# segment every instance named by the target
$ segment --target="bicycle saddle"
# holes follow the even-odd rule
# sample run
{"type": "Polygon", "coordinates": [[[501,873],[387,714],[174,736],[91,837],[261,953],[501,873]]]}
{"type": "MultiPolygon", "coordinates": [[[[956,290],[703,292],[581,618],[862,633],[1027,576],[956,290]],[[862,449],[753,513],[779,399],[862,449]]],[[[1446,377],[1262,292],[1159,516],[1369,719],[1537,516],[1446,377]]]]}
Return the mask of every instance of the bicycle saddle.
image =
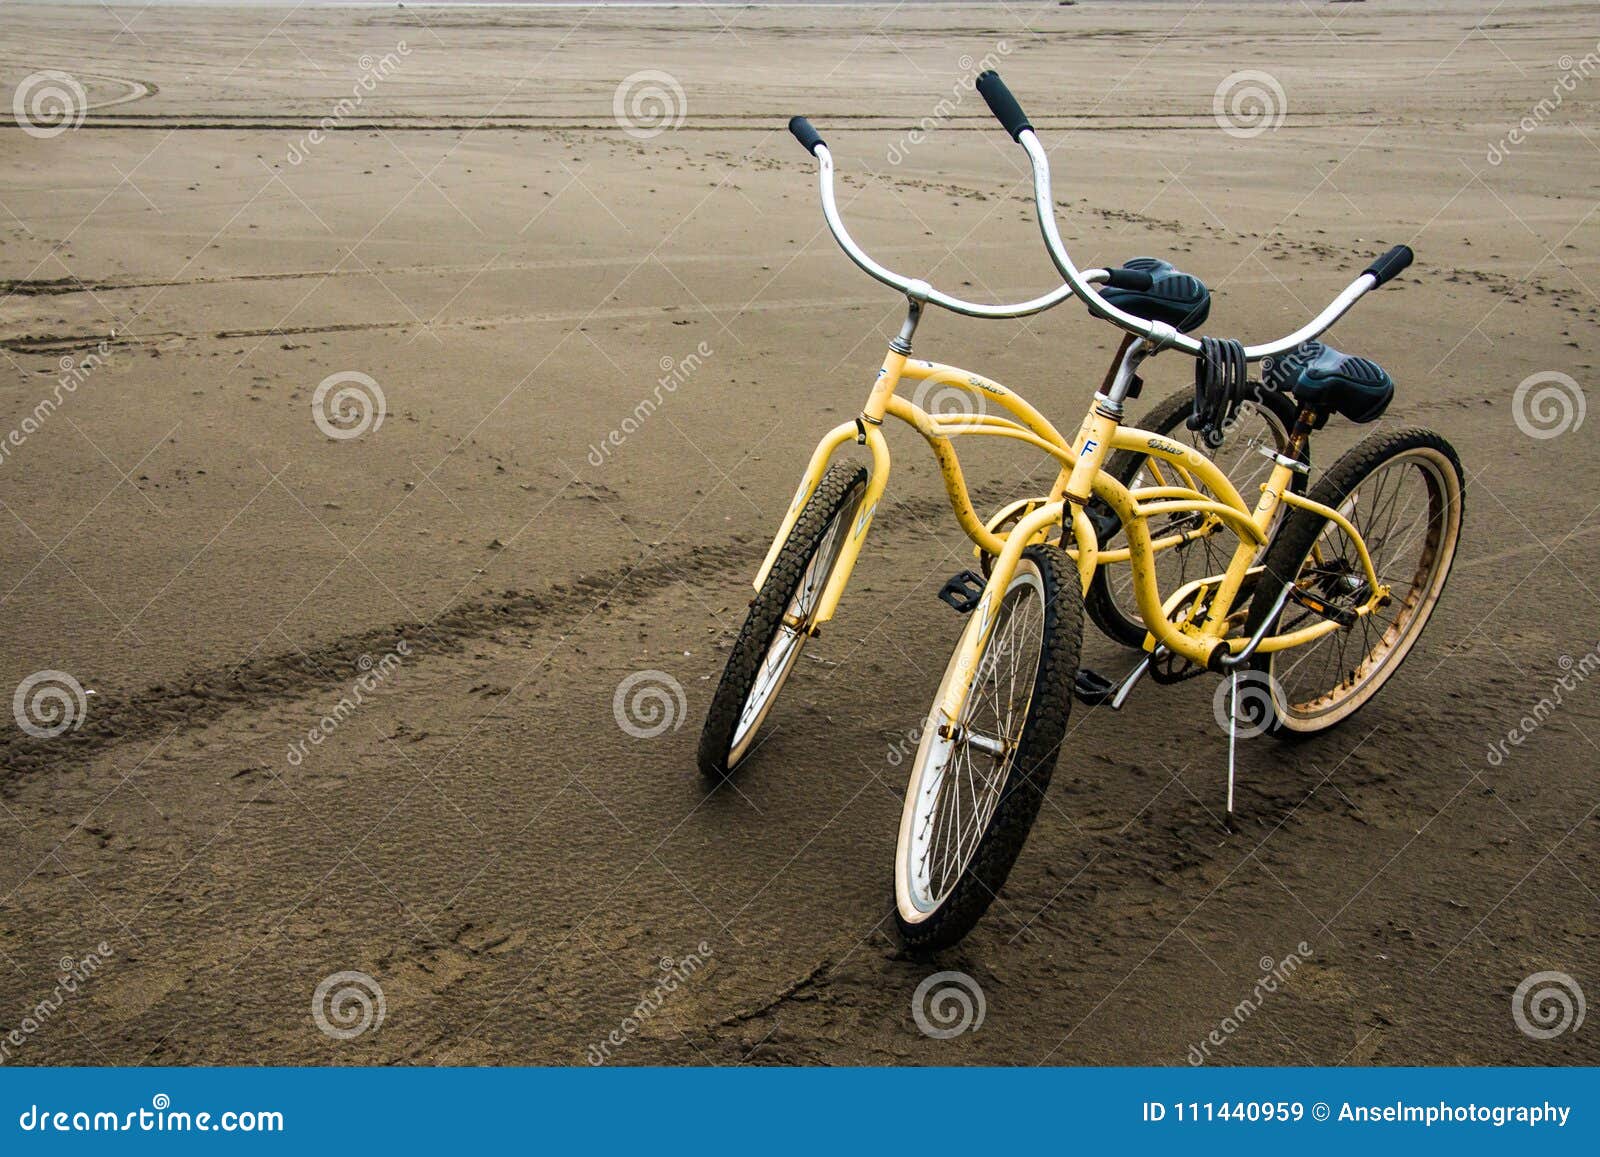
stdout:
{"type": "MultiPolygon", "coordinates": [[[[1203,323],[1209,314],[1210,292],[1200,279],[1175,269],[1170,263],[1150,257],[1136,257],[1126,262],[1120,269],[1149,275],[1149,288],[1120,287],[1113,283],[1100,289],[1101,297],[1128,313],[1146,320],[1164,322],[1185,333],[1203,323]]],[[[1129,280],[1142,281],[1142,277],[1129,280]]]]}
{"type": "Polygon", "coordinates": [[[1264,366],[1262,380],[1269,387],[1292,394],[1302,405],[1326,412],[1335,412],[1354,422],[1365,423],[1377,419],[1386,409],[1394,396],[1394,384],[1389,374],[1372,360],[1343,353],[1320,342],[1310,341],[1264,366]]]}

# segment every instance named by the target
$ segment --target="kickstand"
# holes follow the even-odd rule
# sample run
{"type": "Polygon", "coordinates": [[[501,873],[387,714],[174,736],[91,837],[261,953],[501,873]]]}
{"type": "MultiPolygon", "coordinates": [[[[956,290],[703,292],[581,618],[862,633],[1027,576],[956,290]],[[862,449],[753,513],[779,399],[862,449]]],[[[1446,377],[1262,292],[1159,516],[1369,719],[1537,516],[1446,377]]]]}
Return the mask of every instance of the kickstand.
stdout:
{"type": "Polygon", "coordinates": [[[1227,812],[1230,823],[1234,810],[1235,764],[1237,721],[1237,692],[1238,674],[1236,670],[1230,673],[1230,701],[1227,791],[1227,812]]]}

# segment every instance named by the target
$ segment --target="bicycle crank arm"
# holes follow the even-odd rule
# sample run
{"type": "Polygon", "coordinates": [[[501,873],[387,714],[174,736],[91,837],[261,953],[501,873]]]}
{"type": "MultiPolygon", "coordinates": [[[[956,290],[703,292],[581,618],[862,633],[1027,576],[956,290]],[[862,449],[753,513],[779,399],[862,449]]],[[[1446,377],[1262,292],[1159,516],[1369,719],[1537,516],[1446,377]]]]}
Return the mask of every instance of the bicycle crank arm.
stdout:
{"type": "Polygon", "coordinates": [[[1136,685],[1149,671],[1156,656],[1147,654],[1118,682],[1114,683],[1091,669],[1083,668],[1079,670],[1074,682],[1073,693],[1078,700],[1089,706],[1106,706],[1114,710],[1120,710],[1136,685]]]}

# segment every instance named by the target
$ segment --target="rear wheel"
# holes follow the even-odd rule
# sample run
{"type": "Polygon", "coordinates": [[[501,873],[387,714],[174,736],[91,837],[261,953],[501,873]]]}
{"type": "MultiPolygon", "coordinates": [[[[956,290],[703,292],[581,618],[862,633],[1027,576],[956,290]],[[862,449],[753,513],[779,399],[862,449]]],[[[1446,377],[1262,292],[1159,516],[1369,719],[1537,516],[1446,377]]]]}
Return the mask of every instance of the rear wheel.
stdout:
{"type": "MultiPolygon", "coordinates": [[[[1274,464],[1259,451],[1264,447],[1280,453],[1286,448],[1297,413],[1294,401],[1280,392],[1257,386],[1255,396],[1243,403],[1220,448],[1207,445],[1202,432],[1187,429],[1186,422],[1193,412],[1193,391],[1183,391],[1160,404],[1137,426],[1209,456],[1249,504],[1274,464]]],[[[1086,610],[1097,627],[1113,640],[1129,647],[1142,647],[1147,631],[1134,600],[1131,567],[1126,563],[1112,563],[1097,568],[1085,597],[1086,610]]],[[[1154,563],[1158,589],[1165,598],[1189,581],[1225,570],[1239,541],[1236,536],[1219,528],[1214,533],[1156,553],[1154,563]]],[[[1104,470],[1128,488],[1181,484],[1182,480],[1170,464],[1132,451],[1120,450],[1109,456],[1104,470]]],[[[1206,515],[1189,512],[1149,523],[1152,540],[1203,526],[1206,515]]],[[[1127,545],[1121,526],[1109,509],[1097,501],[1090,509],[1109,536],[1099,546],[1104,550],[1127,545]]],[[[1303,492],[1306,477],[1296,472],[1291,488],[1303,492]]]]}
{"type": "Polygon", "coordinates": [[[935,706],[923,728],[903,808],[896,859],[897,922],[902,940],[913,950],[933,950],[959,942],[986,911],[1007,878],[1039,810],[1066,734],[1081,639],[1081,594],[1076,568],[1060,548],[1036,544],[1025,549],[998,609],[988,641],[979,654],[972,686],[952,724],[938,705],[961,657],[959,651],[951,660],[935,706]]]}
{"type": "Polygon", "coordinates": [[[868,474],[864,467],[830,466],[804,507],[751,606],[715,693],[699,743],[698,762],[703,775],[719,781],[727,777],[754,748],[759,732],[814,626],[815,610],[846,542],[866,491],[868,474]]]}
{"type": "MultiPolygon", "coordinates": [[[[1271,731],[1285,738],[1315,734],[1349,717],[1374,696],[1399,667],[1420,636],[1444,589],[1459,542],[1463,518],[1464,475],[1456,451],[1442,437],[1421,428],[1370,436],[1343,456],[1312,490],[1310,498],[1343,514],[1362,536],[1380,583],[1389,588],[1389,598],[1372,612],[1304,646],[1257,656],[1252,664],[1269,676],[1271,731]]],[[[1308,510],[1294,509],[1265,553],[1244,634],[1252,634],[1265,620],[1287,584],[1294,584],[1274,631],[1280,634],[1352,613],[1370,601],[1371,593],[1355,542],[1337,524],[1308,510]]]]}

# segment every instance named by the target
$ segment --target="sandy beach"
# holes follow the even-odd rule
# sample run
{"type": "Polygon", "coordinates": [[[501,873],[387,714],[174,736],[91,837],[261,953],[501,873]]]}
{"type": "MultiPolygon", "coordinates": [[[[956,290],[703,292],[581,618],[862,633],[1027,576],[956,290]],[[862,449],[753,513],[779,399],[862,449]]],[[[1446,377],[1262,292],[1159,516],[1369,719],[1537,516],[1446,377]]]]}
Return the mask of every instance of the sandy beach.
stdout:
{"type": "MultiPolygon", "coordinates": [[[[739,7],[0,7],[0,76],[15,116],[0,126],[0,694],[46,675],[70,721],[16,710],[0,732],[0,1032],[6,1064],[1191,1064],[1250,1064],[1598,1064],[1600,1023],[1541,1039],[1519,1030],[1511,999],[1527,976],[1559,971],[1600,998],[1600,654],[1600,452],[1585,410],[1600,316],[1600,30],[1591,4],[1373,3],[739,7]],[[696,738],[759,564],[816,438],[861,407],[903,304],[848,263],[822,226],[813,164],[784,128],[803,112],[833,147],[851,229],[885,263],[977,300],[1023,299],[1058,284],[1034,224],[1026,162],[971,89],[982,67],[999,68],[1051,149],[1064,236],[1085,266],[1158,255],[1205,279],[1215,296],[1207,332],[1259,341],[1292,331],[1389,245],[1413,245],[1417,264],[1337,325],[1333,344],[1381,361],[1398,383],[1384,426],[1433,426],[1458,447],[1468,475],[1466,537],[1443,603],[1405,669],[1354,719],[1309,743],[1240,742],[1237,816],[1222,822],[1228,738],[1213,719],[1214,678],[1139,690],[1124,712],[1080,707],[1043,813],[999,901],[965,943],[932,961],[907,958],[893,939],[892,871],[908,751],[962,622],[934,595],[971,558],[925,448],[899,431],[892,485],[839,616],[805,653],[760,752],[732,786],[709,792],[693,766],[696,738]],[[982,986],[983,1024],[951,1040],[918,1031],[913,993],[941,968],[982,986]],[[318,985],[357,972],[382,991],[359,1034],[327,1032],[318,985]],[[618,692],[638,672],[668,691],[642,721],[618,692]],[[1267,93],[1265,117],[1228,120],[1229,81],[1267,93]],[[1245,1015],[1238,1008],[1291,955],[1294,975],[1245,1015]]],[[[985,372],[1074,427],[1119,336],[1074,304],[1019,323],[928,317],[917,352],[985,372]]],[[[1048,486],[1048,461],[991,438],[962,457],[985,508],[1048,486]]],[[[1156,358],[1135,415],[1192,382],[1192,362],[1156,358]]],[[[1317,436],[1325,464],[1369,429],[1336,422],[1317,436]]],[[[1110,671],[1126,657],[1091,630],[1085,660],[1110,671]]]]}

